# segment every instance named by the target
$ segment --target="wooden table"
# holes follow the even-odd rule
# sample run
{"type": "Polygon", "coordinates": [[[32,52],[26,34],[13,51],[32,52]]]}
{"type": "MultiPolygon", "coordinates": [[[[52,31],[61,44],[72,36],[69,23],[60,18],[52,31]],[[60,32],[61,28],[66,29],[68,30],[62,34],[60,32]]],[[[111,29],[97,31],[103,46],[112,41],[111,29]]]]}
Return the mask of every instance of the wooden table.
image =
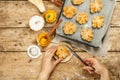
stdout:
{"type": "MultiPolygon", "coordinates": [[[[36,38],[39,32],[35,32],[31,30],[30,29],[28,23],[29,20],[32,16],[37,15],[44,15],[40,13],[37,8],[26,0],[2,0],[4,1],[0,1],[0,80],[37,80],[40,70],[42,56],[36,59],[33,59],[29,58],[26,52],[27,49],[29,45],[34,44],[36,44],[36,38]]],[[[110,71],[111,77],[112,79],[110,80],[120,80],[120,0],[118,0],[116,4],[116,7],[112,18],[110,32],[109,36],[110,38],[110,44],[111,46],[108,53],[110,53],[108,55],[103,57],[101,56],[96,56],[99,60],[107,66],[110,71]]],[[[72,57],[72,58],[69,62],[65,63],[60,63],[53,73],[50,78],[50,80],[90,80],[88,79],[84,79],[86,76],[94,80],[97,80],[98,76],[99,75],[90,75],[86,72],[82,70],[82,66],[78,60],[74,57],[72,57]]],[[[59,15],[60,10],[61,9],[50,2],[46,0],[47,1],[44,1],[45,4],[47,9],[55,9],[59,15]]],[[[80,50],[81,49],[74,48],[75,51],[84,58],[89,57],[90,57],[90,55],[84,51],[80,50]]],[[[44,30],[48,30],[52,28],[52,25],[48,24],[46,24],[44,28],[44,30]]]]}

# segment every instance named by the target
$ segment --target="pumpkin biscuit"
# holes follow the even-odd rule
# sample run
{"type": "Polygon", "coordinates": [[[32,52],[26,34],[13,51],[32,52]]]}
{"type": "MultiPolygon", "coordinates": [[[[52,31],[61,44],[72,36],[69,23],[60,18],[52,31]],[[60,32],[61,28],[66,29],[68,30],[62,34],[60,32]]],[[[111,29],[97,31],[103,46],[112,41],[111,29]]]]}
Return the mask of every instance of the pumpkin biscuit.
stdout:
{"type": "Polygon", "coordinates": [[[95,1],[90,3],[90,12],[93,13],[100,12],[102,10],[103,6],[103,4],[101,0],[95,0],[95,1]]]}
{"type": "Polygon", "coordinates": [[[83,40],[90,42],[93,40],[93,35],[94,37],[93,32],[92,30],[88,28],[84,28],[81,33],[81,36],[83,40]]]}
{"type": "Polygon", "coordinates": [[[82,13],[78,14],[76,21],[80,24],[83,24],[87,22],[88,20],[88,14],[85,12],[80,12],[82,13]]]}
{"type": "Polygon", "coordinates": [[[57,50],[56,55],[57,57],[65,59],[66,57],[70,55],[70,53],[67,47],[63,45],[59,45],[57,50]]]}
{"type": "Polygon", "coordinates": [[[104,26],[104,17],[102,16],[95,16],[92,21],[92,27],[95,28],[100,28],[104,26]]]}
{"type": "Polygon", "coordinates": [[[76,7],[69,5],[70,6],[65,6],[63,9],[63,15],[67,18],[72,18],[77,12],[78,11],[76,7]]]}
{"type": "Polygon", "coordinates": [[[74,34],[72,33],[76,32],[76,25],[72,22],[66,22],[63,27],[63,30],[65,34],[74,34]]]}
{"type": "Polygon", "coordinates": [[[83,3],[85,1],[83,0],[72,0],[72,2],[74,5],[78,5],[83,3]]]}

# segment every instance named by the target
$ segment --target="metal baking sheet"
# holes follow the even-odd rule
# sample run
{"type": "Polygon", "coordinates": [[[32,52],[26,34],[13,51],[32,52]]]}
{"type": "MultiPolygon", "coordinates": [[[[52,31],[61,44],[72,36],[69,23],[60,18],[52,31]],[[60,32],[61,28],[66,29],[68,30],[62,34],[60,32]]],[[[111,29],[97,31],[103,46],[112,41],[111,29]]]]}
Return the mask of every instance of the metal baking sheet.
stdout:
{"type": "MultiPolygon", "coordinates": [[[[59,27],[57,28],[56,32],[57,34],[66,38],[81,42],[88,45],[95,47],[100,47],[101,43],[102,45],[102,40],[104,37],[106,32],[109,27],[109,26],[112,16],[115,6],[116,1],[114,0],[102,0],[103,4],[103,8],[99,13],[91,14],[90,11],[89,7],[90,1],[91,0],[84,0],[84,3],[80,5],[76,6],[74,5],[78,10],[78,13],[71,19],[67,19],[63,14],[63,9],[61,11],[61,15],[60,13],[59,19],[62,19],[63,21],[59,27]],[[92,29],[94,33],[94,37],[92,41],[90,42],[85,41],[81,39],[81,35],[80,34],[82,29],[87,27],[92,29]],[[105,19],[105,23],[103,27],[99,29],[94,29],[92,28],[92,24],[91,22],[94,16],[98,16],[99,15],[103,15],[105,19]],[[68,22],[71,21],[76,24],[77,28],[77,30],[74,34],[70,35],[68,35],[64,34],[63,27],[63,26],[65,22],[68,22]],[[76,23],[76,18],[79,13],[82,12],[83,12],[83,11],[88,13],[89,15],[89,20],[86,24],[80,25],[77,21],[76,23]]],[[[64,9],[64,6],[71,5],[73,5],[72,2],[72,0],[65,0],[64,3],[63,7],[64,9]]]]}

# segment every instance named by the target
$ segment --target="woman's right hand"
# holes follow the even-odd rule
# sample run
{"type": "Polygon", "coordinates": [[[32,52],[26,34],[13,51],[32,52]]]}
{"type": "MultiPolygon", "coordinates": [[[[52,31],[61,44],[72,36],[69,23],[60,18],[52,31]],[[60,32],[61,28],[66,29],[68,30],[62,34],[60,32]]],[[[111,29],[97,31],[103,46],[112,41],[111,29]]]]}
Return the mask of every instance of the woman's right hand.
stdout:
{"type": "Polygon", "coordinates": [[[95,72],[101,76],[100,79],[101,80],[110,80],[109,71],[108,70],[103,64],[99,63],[99,61],[97,59],[93,58],[88,58],[84,61],[87,63],[91,66],[93,67],[86,66],[82,68],[86,70],[90,73],[94,73],[95,72]],[[92,67],[96,68],[95,69],[95,70],[94,72],[92,67]]]}
{"type": "Polygon", "coordinates": [[[83,69],[87,70],[90,74],[94,73],[93,70],[93,68],[92,67],[96,68],[95,69],[95,71],[96,73],[101,75],[102,74],[106,72],[107,70],[107,69],[103,64],[99,63],[99,61],[97,59],[93,58],[89,58],[85,59],[85,62],[89,64],[91,66],[93,67],[86,66],[83,67],[83,69]]]}

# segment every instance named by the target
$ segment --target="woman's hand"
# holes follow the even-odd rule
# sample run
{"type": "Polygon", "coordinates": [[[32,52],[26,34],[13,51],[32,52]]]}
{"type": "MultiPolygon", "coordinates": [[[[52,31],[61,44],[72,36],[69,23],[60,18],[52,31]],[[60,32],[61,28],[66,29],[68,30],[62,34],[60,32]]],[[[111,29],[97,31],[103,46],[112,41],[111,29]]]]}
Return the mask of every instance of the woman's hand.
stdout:
{"type": "Polygon", "coordinates": [[[99,62],[97,59],[93,58],[89,58],[85,60],[86,64],[87,62],[91,67],[87,66],[83,67],[83,69],[87,70],[90,74],[94,73],[93,70],[93,68],[91,68],[94,67],[95,69],[95,71],[96,73],[101,75],[101,79],[99,80],[110,80],[109,73],[108,69],[102,64],[100,63],[99,62]]]}
{"type": "Polygon", "coordinates": [[[57,47],[53,46],[55,47],[51,47],[47,49],[46,50],[46,51],[43,57],[42,65],[40,75],[38,80],[44,80],[48,80],[48,79],[50,75],[57,65],[62,59],[56,59],[58,60],[53,59],[53,55],[54,56],[57,49],[57,47]],[[41,78],[42,76],[42,79],[41,78]]]}
{"type": "Polygon", "coordinates": [[[93,67],[86,66],[82,68],[85,69],[90,73],[93,73],[93,68],[92,67],[96,68],[95,69],[95,72],[98,74],[102,74],[104,71],[105,70],[107,69],[103,64],[99,63],[97,59],[93,58],[89,58],[85,59],[85,62],[91,66],[93,67]]]}

